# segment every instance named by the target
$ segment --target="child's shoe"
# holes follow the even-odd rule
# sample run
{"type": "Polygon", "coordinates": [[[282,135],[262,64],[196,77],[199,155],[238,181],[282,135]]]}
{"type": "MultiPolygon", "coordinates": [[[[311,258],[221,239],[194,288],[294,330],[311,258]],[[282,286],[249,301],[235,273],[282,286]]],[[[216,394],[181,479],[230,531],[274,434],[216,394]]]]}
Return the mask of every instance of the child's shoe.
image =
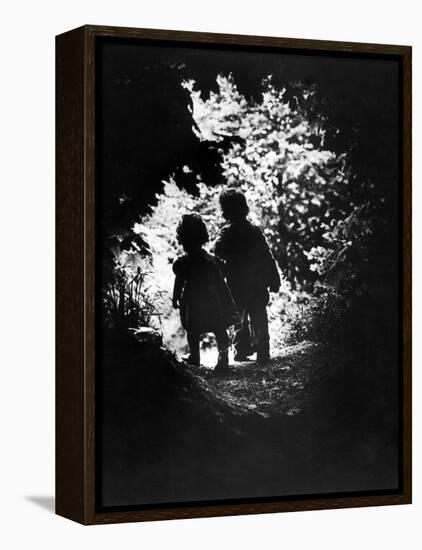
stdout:
{"type": "Polygon", "coordinates": [[[224,349],[226,350],[219,351],[217,363],[215,367],[215,371],[220,372],[226,372],[230,369],[229,368],[228,349],[224,349]]]}
{"type": "Polygon", "coordinates": [[[236,352],[234,356],[234,361],[239,362],[244,362],[251,361],[251,360],[248,355],[242,353],[236,352]]]}
{"type": "Polygon", "coordinates": [[[194,366],[200,366],[200,359],[199,355],[198,355],[190,353],[189,354],[182,356],[183,361],[194,366]]]}
{"type": "Polygon", "coordinates": [[[258,353],[257,356],[257,362],[258,366],[267,366],[270,361],[270,356],[269,352],[265,352],[263,353],[258,353]]]}

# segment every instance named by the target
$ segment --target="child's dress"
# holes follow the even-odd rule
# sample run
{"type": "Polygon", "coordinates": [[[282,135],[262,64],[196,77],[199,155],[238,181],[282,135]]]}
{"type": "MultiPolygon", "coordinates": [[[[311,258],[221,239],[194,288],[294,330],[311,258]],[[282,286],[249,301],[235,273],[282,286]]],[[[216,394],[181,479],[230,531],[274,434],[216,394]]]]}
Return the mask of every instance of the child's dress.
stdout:
{"type": "Polygon", "coordinates": [[[218,261],[215,257],[202,249],[195,252],[181,256],[173,263],[173,270],[176,276],[184,283],[180,306],[181,325],[189,332],[199,334],[210,332],[214,332],[219,329],[225,329],[237,322],[239,317],[232,297],[221,272],[218,261]]]}

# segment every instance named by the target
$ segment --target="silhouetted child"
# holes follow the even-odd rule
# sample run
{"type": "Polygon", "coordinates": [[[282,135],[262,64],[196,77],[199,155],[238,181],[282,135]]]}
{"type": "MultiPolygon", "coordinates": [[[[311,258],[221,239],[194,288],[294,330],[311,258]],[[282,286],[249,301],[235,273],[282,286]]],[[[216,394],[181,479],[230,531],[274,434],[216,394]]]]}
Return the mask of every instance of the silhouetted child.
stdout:
{"type": "Polygon", "coordinates": [[[180,313],[182,325],[186,330],[190,353],[185,359],[192,364],[200,365],[200,334],[211,332],[215,334],[219,352],[216,370],[223,370],[228,368],[228,348],[229,342],[226,329],[236,321],[236,311],[234,303],[218,264],[218,260],[202,248],[209,238],[206,226],[201,217],[195,213],[183,216],[177,228],[177,239],[187,253],[176,260],[173,265],[175,276],[173,296],[173,307],[180,308],[180,313]]]}
{"type": "Polygon", "coordinates": [[[217,238],[215,246],[215,254],[225,262],[225,272],[227,283],[241,317],[242,321],[235,326],[233,342],[235,350],[235,360],[244,360],[256,350],[258,363],[265,363],[270,358],[268,323],[266,306],[269,300],[268,288],[276,293],[280,286],[280,278],[276,264],[266,240],[260,228],[250,222],[247,218],[249,210],[245,195],[239,189],[229,188],[221,192],[219,200],[223,215],[228,223],[221,230],[217,238]]]}

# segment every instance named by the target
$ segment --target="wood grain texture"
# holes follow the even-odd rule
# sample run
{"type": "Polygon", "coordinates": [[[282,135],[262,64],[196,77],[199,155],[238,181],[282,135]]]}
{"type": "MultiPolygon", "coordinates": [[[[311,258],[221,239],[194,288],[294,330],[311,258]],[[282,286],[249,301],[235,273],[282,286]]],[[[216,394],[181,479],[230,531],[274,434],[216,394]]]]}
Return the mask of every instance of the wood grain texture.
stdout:
{"type": "Polygon", "coordinates": [[[298,50],[311,50],[315,51],[363,53],[376,54],[405,55],[410,46],[367,43],[332,41],[298,39],[277,37],[211,33],[184,31],[172,31],[153,29],[119,27],[86,25],[88,32],[98,36],[120,38],[130,38],[184,42],[192,44],[222,44],[236,46],[246,46],[270,48],[280,48],[298,50]]]}
{"type": "Polygon", "coordinates": [[[84,58],[84,29],[77,29],[56,38],[56,330],[56,513],[84,523],[85,493],[84,458],[85,448],[84,433],[86,422],[84,407],[85,395],[84,360],[84,332],[84,168],[84,58]]]}
{"type": "Polygon", "coordinates": [[[84,54],[85,66],[84,98],[85,102],[85,222],[85,246],[84,250],[85,268],[85,373],[85,412],[86,416],[85,437],[85,488],[86,492],[85,499],[86,523],[95,513],[95,375],[95,268],[96,264],[95,245],[95,110],[95,44],[94,35],[85,29],[85,50],[84,54]]]}
{"type": "Polygon", "coordinates": [[[411,503],[411,284],[411,48],[407,46],[385,45],[248,36],[95,26],[88,25],[56,37],[57,104],[56,153],[56,317],[56,513],[84,524],[96,524],[278,512],[402,504],[411,503]],[[399,494],[281,500],[274,502],[181,506],[146,510],[97,513],[95,507],[95,41],[96,37],[126,38],[247,47],[276,48],[281,50],[398,56],[402,61],[403,125],[403,298],[404,307],[403,328],[403,492],[399,494]]]}
{"type": "Polygon", "coordinates": [[[308,511],[330,509],[340,509],[354,507],[363,507],[406,504],[410,503],[405,495],[386,495],[384,496],[362,496],[339,498],[326,498],[284,501],[252,504],[246,502],[241,504],[229,505],[220,504],[205,506],[201,505],[155,510],[96,513],[88,524],[102,524],[164,520],[209,517],[218,517],[240,515],[252,515],[257,514],[308,511]]]}

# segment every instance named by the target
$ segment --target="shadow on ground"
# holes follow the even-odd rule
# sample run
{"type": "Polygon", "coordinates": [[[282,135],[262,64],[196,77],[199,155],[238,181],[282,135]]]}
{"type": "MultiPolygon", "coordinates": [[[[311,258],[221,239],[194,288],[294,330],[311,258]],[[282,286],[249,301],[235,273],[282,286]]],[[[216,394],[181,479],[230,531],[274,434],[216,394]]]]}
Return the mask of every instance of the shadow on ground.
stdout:
{"type": "Polygon", "coordinates": [[[224,500],[228,499],[370,491],[396,488],[398,483],[397,374],[385,358],[370,359],[364,356],[350,355],[307,342],[285,349],[265,367],[259,367],[253,362],[234,364],[226,375],[218,376],[208,367],[194,368],[180,362],[168,351],[143,347],[135,343],[119,347],[111,342],[101,359],[99,426],[98,442],[100,501],[104,507],[155,503],[224,500]]]}
{"type": "Polygon", "coordinates": [[[55,498],[52,496],[25,496],[25,499],[30,502],[38,506],[51,513],[55,513],[55,498]]]}

